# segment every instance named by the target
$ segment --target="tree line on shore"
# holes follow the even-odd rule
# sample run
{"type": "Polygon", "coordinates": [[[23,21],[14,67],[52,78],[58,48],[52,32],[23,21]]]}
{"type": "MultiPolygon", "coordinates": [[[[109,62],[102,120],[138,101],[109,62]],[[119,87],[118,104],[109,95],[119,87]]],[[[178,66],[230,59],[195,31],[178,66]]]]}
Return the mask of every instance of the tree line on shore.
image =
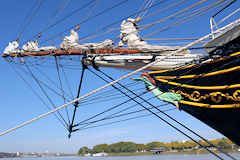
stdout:
{"type": "MultiPolygon", "coordinates": [[[[198,144],[192,141],[187,141],[179,142],[177,141],[165,143],[156,141],[151,143],[143,144],[139,144],[132,142],[120,142],[108,145],[109,144],[100,144],[96,145],[91,149],[85,146],[80,148],[78,152],[78,154],[98,153],[102,152],[109,153],[114,153],[133,152],[148,152],[154,149],[163,147],[166,151],[176,150],[178,151],[182,151],[188,149],[197,149],[201,148],[198,144]]],[[[233,149],[237,147],[237,146],[233,144],[230,140],[226,138],[221,138],[223,139],[217,139],[208,141],[210,142],[215,146],[216,146],[222,149],[233,149]]],[[[200,144],[204,146],[213,147],[206,142],[204,141],[199,141],[200,144]]]]}

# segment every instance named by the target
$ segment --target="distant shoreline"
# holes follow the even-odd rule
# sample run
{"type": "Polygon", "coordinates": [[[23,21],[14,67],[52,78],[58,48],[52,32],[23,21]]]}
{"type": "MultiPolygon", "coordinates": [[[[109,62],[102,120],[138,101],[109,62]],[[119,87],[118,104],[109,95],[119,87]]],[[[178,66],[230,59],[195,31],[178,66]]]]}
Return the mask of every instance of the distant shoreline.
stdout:
{"type": "MultiPolygon", "coordinates": [[[[114,153],[107,153],[109,154],[105,157],[111,157],[126,156],[139,156],[154,155],[182,155],[186,154],[191,155],[208,154],[211,154],[208,152],[203,150],[199,151],[195,150],[197,151],[188,151],[172,152],[168,152],[170,151],[163,152],[159,154],[155,154],[152,152],[136,152],[130,153],[132,152],[114,153]]],[[[228,153],[236,153],[240,154],[240,152],[238,151],[230,151],[224,150],[228,153]]],[[[81,155],[81,156],[85,157],[82,155],[81,155]]],[[[220,152],[215,152],[218,153],[220,152]]]]}

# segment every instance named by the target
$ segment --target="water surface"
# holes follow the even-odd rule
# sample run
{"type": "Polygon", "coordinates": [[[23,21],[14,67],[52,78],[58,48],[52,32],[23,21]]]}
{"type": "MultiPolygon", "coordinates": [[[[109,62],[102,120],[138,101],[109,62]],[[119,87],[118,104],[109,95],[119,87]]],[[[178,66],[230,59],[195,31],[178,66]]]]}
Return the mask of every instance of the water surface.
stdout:
{"type": "MultiPolygon", "coordinates": [[[[131,156],[113,157],[49,157],[33,158],[27,157],[29,158],[4,158],[0,159],[1,160],[219,160],[213,155],[208,154],[204,155],[186,155],[182,154],[184,155],[156,155],[138,156],[131,156]]],[[[230,160],[230,158],[225,156],[226,155],[218,154],[225,160],[230,160]]],[[[231,154],[231,155],[240,160],[240,154],[231,154]]]]}

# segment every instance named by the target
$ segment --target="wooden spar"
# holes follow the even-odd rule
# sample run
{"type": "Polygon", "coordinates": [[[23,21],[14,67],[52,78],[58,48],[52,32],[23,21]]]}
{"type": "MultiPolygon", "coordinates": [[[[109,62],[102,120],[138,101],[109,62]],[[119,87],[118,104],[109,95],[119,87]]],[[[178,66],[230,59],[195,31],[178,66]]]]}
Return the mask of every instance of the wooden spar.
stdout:
{"type": "Polygon", "coordinates": [[[141,51],[140,50],[124,48],[115,48],[113,49],[93,49],[85,50],[77,49],[63,50],[59,49],[55,50],[41,51],[31,51],[19,53],[15,53],[5,54],[2,55],[3,58],[10,57],[17,57],[34,56],[55,56],[72,55],[82,55],[86,52],[89,54],[134,54],[141,53],[141,51]]]}

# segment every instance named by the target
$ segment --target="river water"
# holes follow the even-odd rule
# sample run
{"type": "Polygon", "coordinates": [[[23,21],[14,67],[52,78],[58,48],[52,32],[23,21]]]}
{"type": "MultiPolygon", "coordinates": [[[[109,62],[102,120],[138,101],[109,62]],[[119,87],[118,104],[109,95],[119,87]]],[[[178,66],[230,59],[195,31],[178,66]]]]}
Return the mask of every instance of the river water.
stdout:
{"type": "MultiPolygon", "coordinates": [[[[138,156],[133,156],[115,157],[49,157],[33,158],[27,157],[29,158],[4,158],[0,159],[1,160],[219,160],[213,155],[208,154],[206,155],[156,155],[138,156]]],[[[240,160],[240,154],[230,154],[238,160],[240,160]]],[[[222,155],[220,154],[221,157],[225,160],[230,160],[230,158],[222,155]]]]}

